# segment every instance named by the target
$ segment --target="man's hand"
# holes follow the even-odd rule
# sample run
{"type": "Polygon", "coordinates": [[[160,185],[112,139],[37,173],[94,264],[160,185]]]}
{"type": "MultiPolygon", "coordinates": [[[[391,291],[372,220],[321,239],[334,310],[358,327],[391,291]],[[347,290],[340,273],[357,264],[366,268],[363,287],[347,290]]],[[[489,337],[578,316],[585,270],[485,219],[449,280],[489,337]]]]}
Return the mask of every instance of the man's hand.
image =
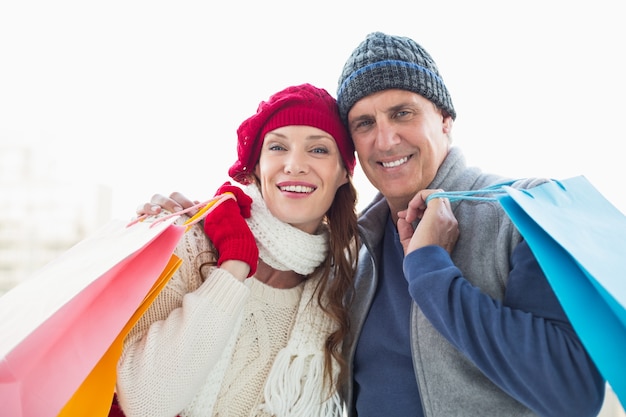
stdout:
{"type": "Polygon", "coordinates": [[[459,235],[458,222],[452,211],[449,200],[445,198],[432,198],[426,206],[426,200],[429,195],[443,190],[422,190],[410,201],[407,209],[399,212],[397,227],[400,239],[404,249],[405,255],[419,248],[431,245],[437,245],[443,247],[449,254],[453,250],[459,235]],[[414,231],[411,223],[420,218],[417,228],[414,231]]]}
{"type": "MultiPolygon", "coordinates": [[[[192,201],[179,192],[172,192],[169,197],[165,197],[164,195],[158,194],[153,195],[150,201],[139,206],[136,211],[138,216],[145,215],[155,215],[160,213],[164,209],[174,213],[190,207],[200,202],[198,201],[192,201]]],[[[190,212],[191,217],[196,213],[190,212]]]]}

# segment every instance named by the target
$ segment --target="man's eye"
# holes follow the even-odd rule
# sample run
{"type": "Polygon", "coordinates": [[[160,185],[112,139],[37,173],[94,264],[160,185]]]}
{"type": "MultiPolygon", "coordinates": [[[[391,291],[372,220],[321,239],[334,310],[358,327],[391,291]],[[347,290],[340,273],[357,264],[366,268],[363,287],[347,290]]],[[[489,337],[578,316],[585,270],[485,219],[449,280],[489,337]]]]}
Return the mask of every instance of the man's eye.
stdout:
{"type": "Polygon", "coordinates": [[[410,112],[409,111],[401,110],[403,111],[399,111],[396,113],[396,117],[400,118],[406,116],[410,114],[410,112]]]}
{"type": "Polygon", "coordinates": [[[372,121],[366,120],[361,120],[354,125],[354,129],[357,130],[369,127],[370,126],[373,124],[372,121]]]}

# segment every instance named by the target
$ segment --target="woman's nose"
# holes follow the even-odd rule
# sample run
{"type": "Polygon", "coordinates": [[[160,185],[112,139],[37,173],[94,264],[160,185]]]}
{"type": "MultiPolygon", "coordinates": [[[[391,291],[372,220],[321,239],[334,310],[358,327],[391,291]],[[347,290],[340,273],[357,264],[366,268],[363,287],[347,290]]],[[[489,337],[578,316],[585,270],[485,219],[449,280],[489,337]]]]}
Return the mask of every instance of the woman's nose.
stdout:
{"type": "Polygon", "coordinates": [[[308,172],[308,165],[306,161],[306,156],[298,152],[291,152],[287,159],[284,169],[286,173],[292,174],[299,174],[308,172]]]}

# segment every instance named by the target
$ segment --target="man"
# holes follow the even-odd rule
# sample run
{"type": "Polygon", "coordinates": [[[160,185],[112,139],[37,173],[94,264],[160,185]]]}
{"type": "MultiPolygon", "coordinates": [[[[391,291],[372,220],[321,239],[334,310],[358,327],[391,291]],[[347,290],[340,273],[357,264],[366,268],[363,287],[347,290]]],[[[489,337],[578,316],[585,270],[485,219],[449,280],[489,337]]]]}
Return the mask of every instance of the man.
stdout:
{"type": "MultiPolygon", "coordinates": [[[[353,377],[346,392],[351,416],[363,417],[389,415],[406,416],[595,416],[601,408],[605,384],[572,328],[530,250],[496,201],[439,201],[426,209],[427,190],[476,190],[508,180],[467,166],[460,150],[451,146],[451,134],[456,112],[447,89],[431,56],[411,39],[377,32],[368,35],[349,57],[339,80],[338,100],[341,116],[348,125],[363,172],[380,193],[361,215],[359,221],[362,241],[351,320],[354,338],[344,346],[352,364],[353,377]]],[[[540,180],[516,182],[516,187],[531,187],[540,180]]]]}
{"type": "MultiPolygon", "coordinates": [[[[451,134],[456,113],[448,91],[431,56],[412,39],[375,32],[367,36],[347,60],[339,80],[337,97],[341,116],[349,128],[361,166],[368,179],[380,192],[359,217],[361,245],[351,316],[352,336],[344,344],[344,351],[350,361],[352,375],[345,391],[349,416],[367,417],[394,416],[450,417],[455,416],[505,417],[516,416],[595,416],[602,405],[605,383],[576,335],[534,257],[511,221],[496,201],[450,201],[439,197],[424,203],[432,192],[476,190],[510,180],[468,167],[460,150],[451,146],[451,134]]],[[[139,212],[155,213],[155,203],[175,211],[174,201],[158,195],[139,212]]],[[[515,182],[515,187],[531,187],[543,182],[538,179],[515,182]]],[[[171,196],[185,206],[190,201],[176,193],[171,196]]]]}

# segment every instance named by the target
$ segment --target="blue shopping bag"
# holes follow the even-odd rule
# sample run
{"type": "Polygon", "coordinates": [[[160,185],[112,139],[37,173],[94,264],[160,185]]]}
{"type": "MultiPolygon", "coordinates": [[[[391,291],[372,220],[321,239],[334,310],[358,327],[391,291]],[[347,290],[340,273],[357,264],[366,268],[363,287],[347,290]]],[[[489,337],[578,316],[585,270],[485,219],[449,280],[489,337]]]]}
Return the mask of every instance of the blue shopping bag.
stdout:
{"type": "Polygon", "coordinates": [[[622,403],[626,405],[626,216],[614,207],[583,175],[560,181],[553,180],[533,188],[520,190],[503,185],[504,192],[498,198],[502,206],[531,248],[574,328],[591,357],[622,403]]]}

